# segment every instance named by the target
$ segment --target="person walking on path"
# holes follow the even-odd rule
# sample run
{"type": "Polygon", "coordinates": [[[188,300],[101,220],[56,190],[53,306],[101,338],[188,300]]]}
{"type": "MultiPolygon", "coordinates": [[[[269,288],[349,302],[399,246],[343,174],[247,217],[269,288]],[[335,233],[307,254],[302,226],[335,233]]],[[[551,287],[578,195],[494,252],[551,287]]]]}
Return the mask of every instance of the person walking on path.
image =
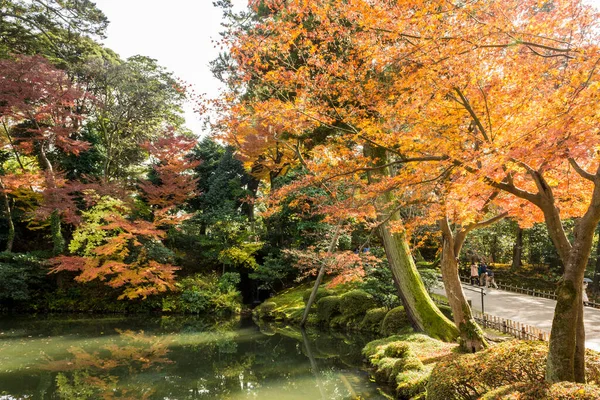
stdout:
{"type": "Polygon", "coordinates": [[[498,286],[495,281],[494,277],[494,273],[488,266],[487,270],[486,287],[488,288],[492,286],[497,289],[498,289],[498,286]]]}
{"type": "Polygon", "coordinates": [[[482,261],[479,266],[478,273],[479,271],[479,284],[480,286],[484,286],[486,285],[487,271],[487,266],[485,262],[483,261],[482,261]]]}
{"type": "Polygon", "coordinates": [[[473,261],[470,267],[470,275],[471,285],[474,286],[475,284],[479,279],[479,275],[478,268],[475,262],[473,261]]]}

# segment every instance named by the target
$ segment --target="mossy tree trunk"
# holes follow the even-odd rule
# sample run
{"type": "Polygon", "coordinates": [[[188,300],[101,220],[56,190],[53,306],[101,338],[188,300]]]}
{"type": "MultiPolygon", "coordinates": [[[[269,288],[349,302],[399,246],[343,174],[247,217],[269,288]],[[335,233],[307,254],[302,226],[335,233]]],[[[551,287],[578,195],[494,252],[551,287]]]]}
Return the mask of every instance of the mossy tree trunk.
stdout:
{"type": "MultiPolygon", "coordinates": [[[[392,231],[392,224],[397,224],[402,222],[393,194],[389,190],[378,197],[377,204],[380,221],[379,232],[381,236],[390,268],[397,286],[406,312],[415,330],[422,331],[432,337],[445,341],[453,341],[459,336],[457,328],[444,316],[429,296],[418,272],[409,248],[408,242],[404,231],[392,231]]],[[[373,159],[375,166],[387,165],[387,151],[383,148],[365,145],[365,154],[373,159]]],[[[392,176],[389,167],[374,168],[369,173],[369,182],[376,182],[387,176],[392,176]]]]}
{"type": "Polygon", "coordinates": [[[441,265],[442,276],[449,304],[452,310],[454,322],[460,333],[460,343],[462,348],[466,351],[471,352],[476,352],[489,346],[483,332],[473,317],[471,309],[465,297],[459,275],[458,270],[458,258],[467,233],[467,229],[461,229],[455,235],[450,228],[447,218],[442,218],[439,223],[442,231],[443,243],[441,265]]]}

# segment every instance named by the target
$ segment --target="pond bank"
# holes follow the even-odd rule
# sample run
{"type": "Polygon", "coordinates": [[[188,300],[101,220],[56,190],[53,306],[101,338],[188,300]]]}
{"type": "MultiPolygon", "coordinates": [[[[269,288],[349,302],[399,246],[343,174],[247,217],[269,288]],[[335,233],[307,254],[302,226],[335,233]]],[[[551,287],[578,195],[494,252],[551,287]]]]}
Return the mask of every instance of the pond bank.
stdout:
{"type": "MultiPolygon", "coordinates": [[[[381,338],[367,344],[362,351],[372,370],[372,378],[386,388],[390,388],[394,398],[420,400],[438,400],[457,399],[462,400],[485,399],[489,400],[510,399],[532,400],[578,399],[591,400],[600,398],[600,354],[589,350],[586,355],[588,384],[560,383],[548,386],[544,381],[545,364],[548,350],[546,342],[507,341],[475,354],[465,354],[460,352],[457,344],[445,343],[414,332],[410,327],[402,306],[390,310],[380,307],[364,292],[347,285],[331,289],[324,287],[319,289],[318,300],[311,310],[307,323],[307,327],[319,327],[333,331],[347,332],[350,336],[363,332],[369,332],[381,338]]],[[[279,321],[294,325],[299,325],[311,285],[306,284],[281,292],[256,308],[253,314],[256,321],[279,321]]]]}

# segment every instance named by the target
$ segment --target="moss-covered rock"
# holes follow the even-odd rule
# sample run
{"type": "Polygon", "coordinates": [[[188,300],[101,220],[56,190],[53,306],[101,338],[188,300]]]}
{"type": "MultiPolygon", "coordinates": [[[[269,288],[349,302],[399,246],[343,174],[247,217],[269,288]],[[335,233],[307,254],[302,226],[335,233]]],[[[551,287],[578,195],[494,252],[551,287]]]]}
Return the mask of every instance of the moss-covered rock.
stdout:
{"type": "Polygon", "coordinates": [[[363,353],[374,367],[376,381],[383,383],[396,383],[396,393],[398,398],[409,398],[414,399],[425,398],[425,391],[429,375],[435,362],[442,357],[448,357],[457,345],[445,343],[422,334],[412,334],[391,336],[391,337],[370,342],[363,348],[363,353]]]}
{"type": "Polygon", "coordinates": [[[360,331],[379,333],[382,331],[382,327],[383,321],[387,313],[387,309],[383,307],[381,308],[377,308],[371,309],[366,312],[364,317],[360,323],[358,327],[360,331]]]}
{"type": "Polygon", "coordinates": [[[400,372],[396,376],[396,392],[397,398],[414,400],[426,398],[426,387],[433,365],[429,365],[419,369],[412,369],[400,372]]]}
{"type": "Polygon", "coordinates": [[[273,313],[277,307],[277,304],[273,302],[267,301],[258,306],[255,312],[258,317],[262,319],[274,319],[273,313]]]}
{"type": "Polygon", "coordinates": [[[408,329],[410,329],[410,323],[407,315],[405,311],[403,306],[399,306],[389,311],[386,315],[383,321],[382,328],[382,333],[385,335],[392,335],[404,332],[408,329]]]}
{"type": "Polygon", "coordinates": [[[525,400],[595,400],[600,399],[600,387],[593,385],[579,384],[571,382],[562,382],[551,385],[535,383],[520,383],[503,386],[487,393],[480,398],[482,400],[510,400],[514,399],[525,400]]]}
{"type": "Polygon", "coordinates": [[[372,296],[364,291],[359,289],[355,289],[341,295],[340,312],[345,316],[349,318],[359,316],[363,316],[368,310],[377,307],[376,303],[372,296]]]}
{"type": "MultiPolygon", "coordinates": [[[[324,287],[319,287],[317,291],[313,305],[313,306],[322,298],[336,294],[335,293],[335,292],[331,290],[324,287]]],[[[312,292],[312,288],[310,289],[305,290],[302,297],[304,304],[307,304],[309,298],[312,292]]]]}
{"type": "Polygon", "coordinates": [[[397,342],[393,342],[388,345],[384,348],[384,356],[387,357],[401,358],[407,356],[411,350],[409,344],[403,341],[399,341],[397,342]]]}
{"type": "Polygon", "coordinates": [[[317,320],[322,323],[329,323],[333,317],[340,313],[341,296],[328,296],[320,299],[317,303],[317,320]]]}

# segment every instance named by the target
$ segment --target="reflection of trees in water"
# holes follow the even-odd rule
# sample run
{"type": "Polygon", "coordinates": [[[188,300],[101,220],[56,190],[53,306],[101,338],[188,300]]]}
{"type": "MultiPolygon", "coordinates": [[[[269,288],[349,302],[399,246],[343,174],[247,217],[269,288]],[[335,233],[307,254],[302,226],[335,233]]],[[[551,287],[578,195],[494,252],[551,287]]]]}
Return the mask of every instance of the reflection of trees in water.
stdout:
{"type": "MultiPolygon", "coordinates": [[[[44,349],[48,355],[44,360],[35,362],[9,372],[0,373],[0,385],[5,394],[18,398],[45,398],[83,400],[92,399],[154,399],[175,398],[198,399],[238,399],[253,398],[270,399],[297,398],[301,390],[308,390],[307,398],[348,399],[348,385],[344,383],[344,373],[354,385],[364,384],[365,378],[344,370],[360,367],[362,359],[360,353],[364,342],[350,336],[325,334],[309,331],[304,339],[301,332],[288,327],[261,328],[268,334],[262,334],[254,325],[241,327],[239,321],[215,323],[203,321],[197,318],[179,318],[170,317],[151,321],[144,331],[122,330],[116,329],[117,335],[107,335],[116,328],[104,326],[91,338],[86,324],[83,336],[76,335],[77,329],[71,329],[71,335],[57,337],[44,349]],[[10,388],[5,388],[3,383],[9,383],[10,388]],[[307,356],[309,348],[312,360],[307,356]],[[102,331],[108,334],[98,336],[102,331]]],[[[144,324],[127,324],[138,329],[144,324]]]]}
{"type": "Polygon", "coordinates": [[[118,343],[110,343],[100,346],[97,351],[89,352],[80,347],[73,347],[69,348],[70,358],[58,360],[49,360],[41,369],[58,373],[56,379],[56,391],[62,399],[93,399],[97,398],[110,399],[148,399],[153,392],[148,382],[125,382],[124,384],[120,382],[123,376],[139,375],[149,370],[158,371],[166,365],[174,363],[167,356],[169,350],[170,338],[144,334],[144,332],[119,331],[118,343]]]}

